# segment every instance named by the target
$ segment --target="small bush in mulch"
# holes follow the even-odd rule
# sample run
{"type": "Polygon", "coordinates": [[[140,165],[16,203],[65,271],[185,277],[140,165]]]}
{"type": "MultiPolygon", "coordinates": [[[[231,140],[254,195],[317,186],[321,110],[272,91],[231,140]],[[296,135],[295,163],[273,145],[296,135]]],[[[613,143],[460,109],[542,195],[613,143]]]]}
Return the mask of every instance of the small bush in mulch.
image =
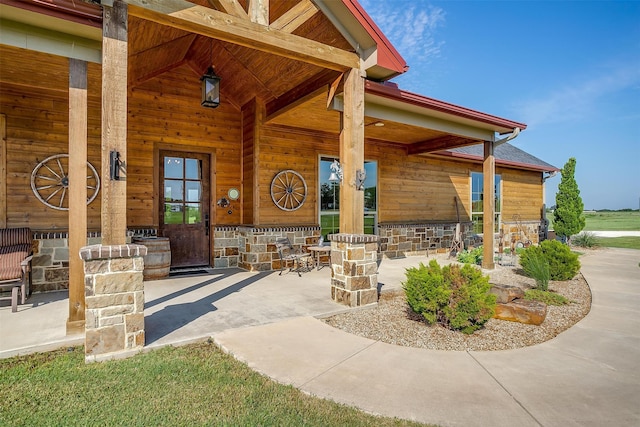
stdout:
{"type": "Polygon", "coordinates": [[[545,240],[538,246],[532,246],[524,250],[520,256],[520,263],[523,269],[528,276],[532,277],[533,268],[532,264],[541,254],[547,262],[549,266],[550,279],[558,281],[570,280],[576,275],[580,268],[580,263],[578,259],[578,254],[574,253],[568,246],[556,240],[545,240]]]}
{"type": "Polygon", "coordinates": [[[407,281],[402,283],[406,296],[407,302],[413,311],[422,315],[428,324],[438,323],[452,330],[458,330],[466,334],[471,334],[482,327],[494,314],[496,302],[496,297],[488,292],[490,288],[489,277],[483,275],[480,270],[467,264],[461,267],[456,264],[448,265],[441,267],[436,260],[431,260],[428,267],[421,263],[418,267],[408,268],[406,274],[407,281]]]}

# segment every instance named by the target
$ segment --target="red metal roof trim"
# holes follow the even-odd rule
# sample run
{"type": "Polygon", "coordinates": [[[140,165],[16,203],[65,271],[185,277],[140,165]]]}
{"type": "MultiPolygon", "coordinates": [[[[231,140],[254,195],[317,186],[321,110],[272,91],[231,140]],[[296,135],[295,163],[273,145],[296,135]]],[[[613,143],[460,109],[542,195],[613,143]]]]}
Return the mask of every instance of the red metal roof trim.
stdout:
{"type": "Polygon", "coordinates": [[[377,45],[377,61],[378,65],[385,68],[396,72],[395,76],[389,76],[389,79],[405,72],[408,71],[409,67],[404,59],[384,34],[358,2],[357,0],[342,0],[344,4],[353,15],[374,40],[377,45]]]}
{"type": "MultiPolygon", "coordinates": [[[[496,159],[495,160],[496,165],[504,166],[543,172],[558,172],[561,170],[554,167],[550,168],[532,164],[496,159]]],[[[448,151],[438,151],[430,154],[441,156],[451,157],[464,159],[474,161],[481,162],[484,160],[482,157],[468,154],[464,153],[460,153],[448,151]]]]}
{"type": "Polygon", "coordinates": [[[10,6],[73,22],[82,24],[98,28],[102,28],[102,9],[100,5],[81,1],[65,0],[29,0],[25,1],[13,0],[0,0],[0,3],[10,6]]]}
{"type": "Polygon", "coordinates": [[[456,105],[399,89],[397,85],[392,83],[387,83],[383,84],[367,80],[365,83],[365,89],[367,93],[403,102],[409,104],[462,117],[481,122],[507,128],[513,129],[517,127],[521,130],[526,129],[526,124],[513,121],[456,105]]]}

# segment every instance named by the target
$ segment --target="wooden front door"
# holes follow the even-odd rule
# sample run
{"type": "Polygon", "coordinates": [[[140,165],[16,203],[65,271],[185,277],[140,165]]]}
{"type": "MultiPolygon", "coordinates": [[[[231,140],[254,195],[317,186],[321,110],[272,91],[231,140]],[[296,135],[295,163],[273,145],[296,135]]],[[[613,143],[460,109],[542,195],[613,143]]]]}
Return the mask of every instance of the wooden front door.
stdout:
{"type": "Polygon", "coordinates": [[[210,210],[210,172],[209,155],[204,154],[169,151],[160,151],[160,175],[162,204],[160,202],[159,223],[159,235],[170,239],[171,255],[171,267],[208,266],[210,262],[210,238],[209,234],[210,210]]]}

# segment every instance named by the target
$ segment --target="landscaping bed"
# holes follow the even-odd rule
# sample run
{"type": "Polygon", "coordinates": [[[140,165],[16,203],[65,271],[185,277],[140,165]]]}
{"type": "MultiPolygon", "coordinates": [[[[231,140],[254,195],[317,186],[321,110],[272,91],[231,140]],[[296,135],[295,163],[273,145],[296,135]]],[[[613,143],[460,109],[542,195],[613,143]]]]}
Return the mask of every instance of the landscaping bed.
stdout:
{"type": "MultiPolygon", "coordinates": [[[[344,331],[371,339],[397,345],[438,350],[475,351],[502,350],[520,348],[548,341],[575,324],[589,312],[591,304],[591,291],[580,272],[575,278],[565,281],[550,281],[549,290],[564,296],[572,302],[568,305],[558,306],[548,305],[545,322],[538,326],[494,319],[490,319],[483,328],[469,335],[447,329],[437,324],[427,325],[422,317],[411,310],[406,301],[402,290],[382,294],[377,306],[348,312],[326,318],[325,322],[344,331]]],[[[535,287],[535,280],[524,275],[519,266],[498,266],[489,273],[491,283],[517,286],[527,290],[535,287]]]]}

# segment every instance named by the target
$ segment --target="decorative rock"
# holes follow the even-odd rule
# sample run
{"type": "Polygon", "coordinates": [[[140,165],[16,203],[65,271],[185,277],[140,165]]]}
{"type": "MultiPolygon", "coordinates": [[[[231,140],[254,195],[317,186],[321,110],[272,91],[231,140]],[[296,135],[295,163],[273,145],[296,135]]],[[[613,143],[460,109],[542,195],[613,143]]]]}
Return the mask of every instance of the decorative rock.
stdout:
{"type": "Polygon", "coordinates": [[[516,286],[507,285],[499,284],[491,284],[491,288],[489,292],[497,296],[496,303],[508,303],[516,299],[520,299],[524,298],[524,291],[520,288],[516,286]]]}
{"type": "Polygon", "coordinates": [[[546,316],[547,308],[546,304],[536,301],[532,301],[519,299],[508,303],[501,304],[497,304],[496,307],[494,318],[527,324],[538,325],[542,324],[546,316]]]}

